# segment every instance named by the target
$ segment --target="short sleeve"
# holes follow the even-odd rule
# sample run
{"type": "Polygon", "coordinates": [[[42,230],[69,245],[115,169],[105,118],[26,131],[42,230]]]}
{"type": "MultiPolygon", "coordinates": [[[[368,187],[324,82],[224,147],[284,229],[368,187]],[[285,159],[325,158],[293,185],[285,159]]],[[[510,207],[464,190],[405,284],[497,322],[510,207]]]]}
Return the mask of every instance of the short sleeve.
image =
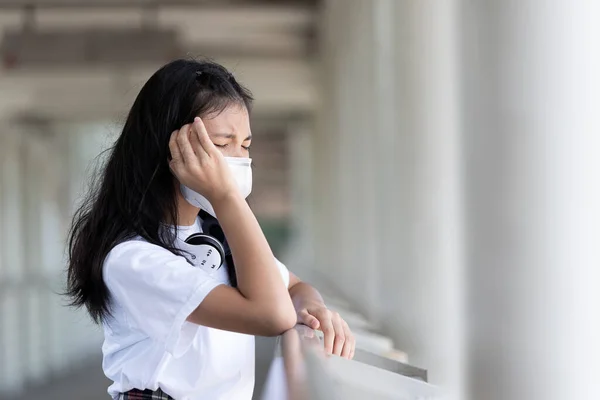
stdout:
{"type": "Polygon", "coordinates": [[[290,287],[289,286],[290,278],[289,271],[286,266],[282,263],[276,258],[275,257],[276,264],[280,272],[286,288],[290,287]]]}
{"type": "Polygon", "coordinates": [[[188,316],[204,299],[213,288],[224,283],[219,281],[200,268],[191,265],[182,257],[175,255],[159,246],[137,240],[133,240],[116,245],[109,253],[104,263],[104,279],[110,292],[112,300],[117,302],[125,311],[127,316],[136,327],[153,339],[164,343],[166,351],[172,354],[181,354],[191,343],[195,332],[190,332],[195,326],[186,322],[188,316]]]}

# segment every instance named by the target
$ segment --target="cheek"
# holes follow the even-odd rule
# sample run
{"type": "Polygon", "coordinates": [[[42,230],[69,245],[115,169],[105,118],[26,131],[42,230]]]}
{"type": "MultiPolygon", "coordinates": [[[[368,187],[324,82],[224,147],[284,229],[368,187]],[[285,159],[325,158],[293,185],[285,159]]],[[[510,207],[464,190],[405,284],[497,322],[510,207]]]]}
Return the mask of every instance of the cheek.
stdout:
{"type": "Polygon", "coordinates": [[[229,157],[233,157],[235,156],[234,152],[231,148],[231,146],[226,146],[228,147],[222,148],[217,147],[217,148],[224,156],[229,157]]]}

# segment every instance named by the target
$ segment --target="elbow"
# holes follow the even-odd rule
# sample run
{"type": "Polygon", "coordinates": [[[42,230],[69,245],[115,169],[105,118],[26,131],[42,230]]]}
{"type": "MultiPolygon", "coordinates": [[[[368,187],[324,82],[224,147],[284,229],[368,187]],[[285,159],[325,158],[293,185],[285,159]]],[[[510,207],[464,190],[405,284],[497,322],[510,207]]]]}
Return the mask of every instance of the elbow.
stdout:
{"type": "Polygon", "coordinates": [[[297,321],[297,317],[294,309],[292,305],[292,307],[279,307],[276,309],[271,309],[270,311],[267,336],[277,336],[282,334],[286,331],[292,329],[296,325],[297,321]]]}

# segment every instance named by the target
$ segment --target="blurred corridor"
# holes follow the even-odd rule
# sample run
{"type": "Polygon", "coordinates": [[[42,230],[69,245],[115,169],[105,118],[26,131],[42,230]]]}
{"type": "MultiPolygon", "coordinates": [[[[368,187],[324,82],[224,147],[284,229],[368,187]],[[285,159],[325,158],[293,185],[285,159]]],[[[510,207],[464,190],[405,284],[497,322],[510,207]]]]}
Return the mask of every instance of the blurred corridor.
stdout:
{"type": "MultiPolygon", "coordinates": [[[[223,64],[252,91],[256,100],[252,116],[254,187],[250,201],[276,255],[298,276],[319,288],[356,330],[358,347],[380,357],[428,370],[429,382],[444,389],[449,399],[599,399],[600,333],[600,112],[600,2],[524,0],[238,0],[226,1],[0,0],[0,349],[0,399],[50,398],[103,399],[108,385],[100,366],[102,333],[83,312],[64,307],[65,240],[71,218],[93,172],[116,136],[140,87],[159,66],[177,57],[210,57],[223,64]]],[[[276,347],[273,339],[257,340],[257,399],[276,347]]]]}

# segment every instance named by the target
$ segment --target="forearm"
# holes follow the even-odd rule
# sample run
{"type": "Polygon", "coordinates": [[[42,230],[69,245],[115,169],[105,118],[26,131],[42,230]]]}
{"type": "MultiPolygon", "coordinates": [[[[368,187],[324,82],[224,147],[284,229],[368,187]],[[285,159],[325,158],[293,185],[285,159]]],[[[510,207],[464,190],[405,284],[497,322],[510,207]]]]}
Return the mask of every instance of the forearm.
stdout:
{"type": "Polygon", "coordinates": [[[280,273],[275,263],[275,259],[264,235],[255,217],[244,199],[240,196],[233,196],[216,203],[214,207],[232,252],[235,263],[238,287],[243,296],[252,301],[257,301],[269,305],[275,304],[293,312],[286,288],[282,285],[280,273]]]}

